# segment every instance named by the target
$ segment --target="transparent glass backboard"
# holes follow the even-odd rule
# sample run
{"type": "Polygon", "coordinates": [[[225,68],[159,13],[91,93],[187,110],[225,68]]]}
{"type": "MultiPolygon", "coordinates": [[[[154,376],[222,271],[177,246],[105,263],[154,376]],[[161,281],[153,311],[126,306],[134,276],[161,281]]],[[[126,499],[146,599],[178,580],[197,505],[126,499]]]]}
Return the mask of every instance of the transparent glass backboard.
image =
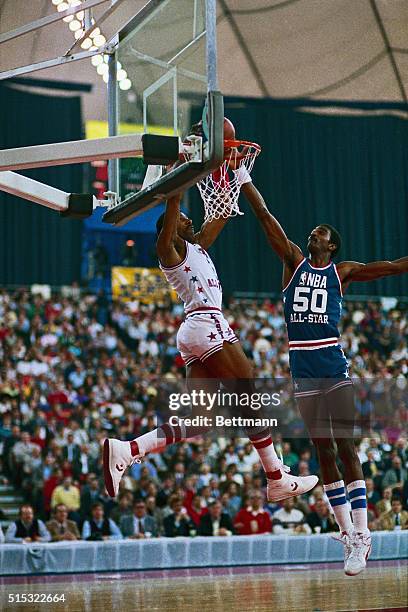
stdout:
{"type": "MultiPolygon", "coordinates": [[[[119,69],[126,71],[130,83],[126,81],[127,90],[119,89],[118,104],[120,133],[129,133],[133,132],[185,136],[190,133],[189,129],[192,121],[191,107],[204,106],[207,90],[206,45],[206,0],[163,0],[158,3],[151,3],[150,11],[137,24],[131,23],[120,35],[117,56],[119,69]]],[[[140,159],[128,159],[120,161],[121,188],[121,198],[126,197],[127,193],[140,189],[145,169],[140,159]]]]}

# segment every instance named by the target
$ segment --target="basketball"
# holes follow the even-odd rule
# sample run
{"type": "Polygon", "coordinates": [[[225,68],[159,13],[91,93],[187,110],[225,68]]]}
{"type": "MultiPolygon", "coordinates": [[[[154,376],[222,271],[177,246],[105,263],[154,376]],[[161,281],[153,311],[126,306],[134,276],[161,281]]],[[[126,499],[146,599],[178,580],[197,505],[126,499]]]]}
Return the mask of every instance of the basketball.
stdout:
{"type": "Polygon", "coordinates": [[[228,118],[224,117],[224,140],[235,140],[235,128],[233,124],[228,118]]]}

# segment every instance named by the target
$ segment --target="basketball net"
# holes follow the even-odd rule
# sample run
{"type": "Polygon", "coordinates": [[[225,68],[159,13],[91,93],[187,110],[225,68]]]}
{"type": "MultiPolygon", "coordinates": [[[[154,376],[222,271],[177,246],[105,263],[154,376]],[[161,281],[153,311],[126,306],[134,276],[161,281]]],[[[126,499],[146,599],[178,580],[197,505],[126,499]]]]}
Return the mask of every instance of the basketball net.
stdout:
{"type": "Polygon", "coordinates": [[[210,221],[215,219],[231,217],[244,214],[240,211],[238,201],[241,188],[243,184],[250,181],[250,175],[256,158],[261,150],[259,145],[244,141],[224,141],[226,156],[222,166],[197,183],[204,206],[204,221],[210,221]]]}

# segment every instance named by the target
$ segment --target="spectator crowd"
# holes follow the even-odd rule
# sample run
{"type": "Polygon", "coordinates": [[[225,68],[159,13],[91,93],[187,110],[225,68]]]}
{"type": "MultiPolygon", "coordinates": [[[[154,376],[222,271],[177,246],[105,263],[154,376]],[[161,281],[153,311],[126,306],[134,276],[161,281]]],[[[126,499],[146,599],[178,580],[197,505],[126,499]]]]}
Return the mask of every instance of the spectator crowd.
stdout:
{"type": "MultiPolygon", "coordinates": [[[[155,418],[162,413],[160,386],[164,381],[182,381],[185,369],[174,342],[183,314],[180,304],[148,305],[130,301],[109,303],[103,296],[81,295],[77,292],[45,298],[25,290],[0,291],[0,414],[1,478],[21,492],[25,501],[18,520],[12,523],[5,534],[8,542],[121,538],[132,538],[273,533],[324,533],[337,529],[321,485],[304,498],[292,498],[280,504],[269,504],[265,498],[265,479],[252,444],[240,436],[207,436],[166,448],[165,453],[149,455],[141,465],[134,464],[122,481],[118,500],[110,500],[103,487],[101,446],[106,436],[130,440],[158,426],[155,418]]],[[[356,442],[366,482],[371,529],[408,529],[407,439],[408,351],[408,311],[377,302],[346,302],[342,327],[342,340],[356,384],[356,404],[359,415],[360,434],[356,442]]],[[[286,381],[288,397],[290,385],[286,331],[281,302],[230,301],[225,313],[255,369],[258,378],[286,381]]],[[[304,434],[294,402],[288,403],[280,417],[290,435],[272,432],[277,449],[294,474],[319,473],[312,445],[304,434]]]]}

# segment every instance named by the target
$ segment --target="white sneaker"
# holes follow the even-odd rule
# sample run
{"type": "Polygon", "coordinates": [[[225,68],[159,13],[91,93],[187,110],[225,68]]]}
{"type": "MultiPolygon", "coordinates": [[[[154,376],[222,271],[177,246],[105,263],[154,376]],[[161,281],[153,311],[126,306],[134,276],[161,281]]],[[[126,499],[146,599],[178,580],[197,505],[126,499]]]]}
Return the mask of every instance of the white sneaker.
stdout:
{"type": "Polygon", "coordinates": [[[363,533],[354,531],[350,536],[351,552],[345,564],[345,574],[351,576],[357,575],[365,569],[367,561],[371,551],[371,536],[369,532],[363,533]]]}
{"type": "Polygon", "coordinates": [[[347,573],[346,569],[348,566],[349,560],[352,550],[351,538],[354,532],[349,533],[347,532],[342,532],[341,534],[337,534],[332,536],[333,539],[341,542],[344,546],[344,568],[346,575],[347,573]]]}
{"type": "Polygon", "coordinates": [[[277,502],[292,497],[301,495],[313,489],[318,484],[318,477],[313,475],[302,477],[297,477],[289,474],[290,468],[282,464],[281,470],[282,476],[279,480],[267,479],[267,498],[269,502],[277,502]]]}
{"type": "Polygon", "coordinates": [[[131,454],[130,442],[113,439],[105,439],[103,453],[103,463],[105,486],[110,497],[114,497],[118,494],[119,488],[119,484],[126,468],[136,463],[141,463],[141,459],[144,455],[140,454],[135,456],[131,454]]]}

